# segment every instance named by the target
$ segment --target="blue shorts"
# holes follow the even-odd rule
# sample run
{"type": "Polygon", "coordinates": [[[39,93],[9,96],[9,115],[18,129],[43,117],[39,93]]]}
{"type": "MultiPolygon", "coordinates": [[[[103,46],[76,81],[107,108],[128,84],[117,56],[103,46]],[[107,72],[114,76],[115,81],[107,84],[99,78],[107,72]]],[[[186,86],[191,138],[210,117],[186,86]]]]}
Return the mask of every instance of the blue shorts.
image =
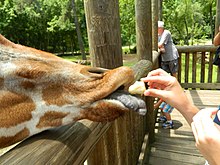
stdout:
{"type": "Polygon", "coordinates": [[[169,113],[173,113],[172,112],[174,108],[175,107],[172,107],[168,104],[164,102],[162,102],[159,107],[161,109],[162,109],[163,112],[171,114],[169,113]]]}
{"type": "Polygon", "coordinates": [[[178,71],[178,59],[174,59],[176,60],[168,61],[161,61],[161,68],[167,72],[173,74],[173,73],[177,73],[178,71]]]}

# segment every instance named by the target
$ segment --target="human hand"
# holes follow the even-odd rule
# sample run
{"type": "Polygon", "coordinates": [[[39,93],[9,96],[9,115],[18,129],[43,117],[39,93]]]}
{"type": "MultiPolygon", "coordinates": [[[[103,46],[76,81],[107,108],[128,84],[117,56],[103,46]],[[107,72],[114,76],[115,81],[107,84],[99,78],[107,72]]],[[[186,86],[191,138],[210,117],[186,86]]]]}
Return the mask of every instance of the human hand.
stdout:
{"type": "Polygon", "coordinates": [[[147,77],[140,79],[143,81],[148,83],[149,88],[145,91],[144,95],[146,96],[150,96],[162,98],[163,100],[172,106],[180,110],[186,107],[186,105],[188,105],[190,104],[188,99],[185,94],[182,88],[175,77],[169,75],[168,73],[161,69],[157,69],[155,70],[150,72],[147,77]]]}
{"type": "Polygon", "coordinates": [[[162,47],[159,49],[161,53],[165,53],[165,49],[166,48],[162,47]]]}
{"type": "Polygon", "coordinates": [[[193,118],[193,122],[191,124],[192,130],[195,138],[196,144],[196,146],[203,155],[208,161],[210,165],[217,165],[220,161],[219,150],[220,152],[220,126],[213,122],[213,115],[216,115],[216,112],[218,116],[220,119],[220,111],[217,110],[217,108],[215,109],[203,109],[198,112],[193,118]]]}
{"type": "Polygon", "coordinates": [[[142,81],[147,82],[149,87],[144,93],[145,96],[159,97],[160,98],[170,105],[175,108],[182,114],[189,124],[191,124],[193,116],[198,112],[198,108],[193,105],[191,101],[189,101],[182,88],[175,77],[169,75],[168,73],[161,69],[157,69],[155,70],[150,72],[147,77],[141,79],[142,81]]]}

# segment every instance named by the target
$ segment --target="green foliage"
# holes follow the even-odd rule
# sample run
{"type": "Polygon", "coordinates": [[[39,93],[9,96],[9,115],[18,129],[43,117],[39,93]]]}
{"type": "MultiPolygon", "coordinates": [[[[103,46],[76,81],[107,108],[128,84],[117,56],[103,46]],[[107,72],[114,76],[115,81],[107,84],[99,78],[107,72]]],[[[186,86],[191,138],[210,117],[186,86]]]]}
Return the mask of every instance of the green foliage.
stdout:
{"type": "MultiPolygon", "coordinates": [[[[9,39],[17,43],[27,45],[52,52],[77,51],[79,50],[76,32],[76,28],[74,22],[74,16],[72,10],[71,0],[0,0],[0,33],[7,37],[9,39]]],[[[197,40],[202,39],[213,38],[214,26],[216,10],[216,0],[163,0],[163,18],[166,28],[171,31],[175,44],[194,44],[197,40]]],[[[128,46],[128,53],[135,44],[136,42],[135,15],[135,0],[119,0],[121,33],[122,41],[122,46],[128,46]]],[[[76,4],[77,14],[83,39],[85,44],[86,50],[88,50],[88,43],[85,17],[83,0],[75,0],[76,4]]]]}
{"type": "Polygon", "coordinates": [[[170,30],[173,36],[175,42],[178,44],[182,43],[186,45],[193,44],[195,39],[212,38],[213,28],[209,28],[213,26],[213,20],[212,22],[213,17],[209,15],[214,15],[215,13],[215,9],[214,11],[215,6],[214,1],[208,0],[202,1],[204,0],[184,0],[180,1],[176,0],[164,0],[163,3],[163,19],[165,23],[166,28],[170,30]],[[188,42],[191,41],[191,43],[188,42]]]}
{"type": "Polygon", "coordinates": [[[136,39],[135,24],[135,4],[134,0],[119,0],[120,14],[121,33],[122,41],[122,45],[126,45],[130,47],[132,45],[136,43],[136,39]]]}
{"type": "MultiPolygon", "coordinates": [[[[32,0],[5,0],[0,3],[0,18],[2,18],[0,24],[0,33],[9,39],[17,43],[27,45],[41,49],[53,52],[76,51],[80,48],[78,48],[74,22],[74,17],[72,11],[71,0],[32,0]]],[[[79,20],[80,25],[82,25],[81,30],[83,34],[85,42],[87,41],[86,34],[85,18],[83,7],[83,1],[77,0],[76,3],[80,10],[78,14],[79,20]]]]}

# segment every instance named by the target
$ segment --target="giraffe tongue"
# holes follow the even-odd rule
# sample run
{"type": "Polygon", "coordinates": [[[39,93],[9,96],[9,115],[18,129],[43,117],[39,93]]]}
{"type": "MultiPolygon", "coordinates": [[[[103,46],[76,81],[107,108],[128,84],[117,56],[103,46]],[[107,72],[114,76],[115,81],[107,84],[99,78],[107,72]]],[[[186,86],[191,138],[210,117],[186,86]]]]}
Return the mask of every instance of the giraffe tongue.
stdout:
{"type": "Polygon", "coordinates": [[[141,115],[145,115],[147,111],[145,102],[140,98],[130,95],[128,92],[120,90],[118,90],[116,91],[107,97],[108,99],[112,99],[120,101],[123,105],[129,109],[133,110],[141,115]]]}

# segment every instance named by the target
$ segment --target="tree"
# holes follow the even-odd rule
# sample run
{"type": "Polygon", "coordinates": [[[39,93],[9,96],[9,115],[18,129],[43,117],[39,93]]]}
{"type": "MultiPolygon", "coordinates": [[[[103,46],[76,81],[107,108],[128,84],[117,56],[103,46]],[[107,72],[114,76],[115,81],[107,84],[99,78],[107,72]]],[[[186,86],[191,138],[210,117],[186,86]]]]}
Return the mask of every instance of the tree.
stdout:
{"type": "Polygon", "coordinates": [[[207,26],[202,26],[206,24],[205,23],[203,18],[201,4],[197,2],[193,2],[192,0],[186,0],[180,1],[173,0],[169,1],[166,5],[164,1],[164,14],[163,16],[165,23],[166,28],[170,29],[173,35],[174,40],[179,41],[183,40],[185,45],[189,45],[189,40],[191,40],[191,44],[193,44],[194,37],[195,38],[201,38],[205,35],[207,34],[207,26]]]}
{"type": "Polygon", "coordinates": [[[210,34],[207,35],[211,38],[213,38],[214,32],[215,18],[215,14],[216,0],[200,0],[199,3],[201,3],[204,20],[205,21],[208,26],[209,24],[209,30],[210,34]]]}
{"type": "Polygon", "coordinates": [[[84,45],[80,29],[79,22],[77,16],[77,11],[75,5],[75,0],[72,0],[72,7],[74,16],[74,20],[76,28],[77,36],[79,45],[81,52],[83,61],[84,60],[86,60],[85,50],[84,49],[84,45]]]}
{"type": "Polygon", "coordinates": [[[135,5],[133,0],[120,0],[119,6],[120,8],[120,21],[121,31],[122,41],[122,45],[126,45],[129,46],[129,50],[131,50],[131,46],[135,44],[136,44],[135,24],[135,5]]]}

